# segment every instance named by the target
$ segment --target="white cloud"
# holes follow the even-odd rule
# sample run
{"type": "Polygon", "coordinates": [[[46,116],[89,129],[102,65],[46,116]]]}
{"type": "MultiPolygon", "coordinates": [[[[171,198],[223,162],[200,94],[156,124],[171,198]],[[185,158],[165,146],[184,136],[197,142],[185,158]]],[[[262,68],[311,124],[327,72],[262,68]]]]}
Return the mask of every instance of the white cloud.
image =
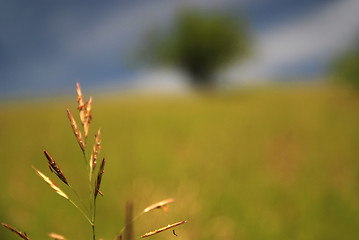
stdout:
{"type": "Polygon", "coordinates": [[[349,45],[358,32],[359,28],[359,1],[355,0],[343,0],[336,1],[323,7],[310,15],[280,25],[275,28],[265,32],[260,32],[255,35],[254,47],[255,51],[253,58],[242,66],[233,68],[229,73],[229,78],[236,79],[234,78],[249,79],[275,77],[281,74],[283,67],[290,66],[307,61],[318,59],[324,60],[328,60],[349,45]]]}
{"type": "Polygon", "coordinates": [[[156,70],[146,71],[139,74],[133,79],[131,84],[132,88],[136,89],[136,92],[141,91],[139,92],[156,93],[166,93],[170,94],[177,93],[182,93],[186,92],[190,89],[189,86],[188,79],[180,72],[173,69],[158,69],[156,70]]]}

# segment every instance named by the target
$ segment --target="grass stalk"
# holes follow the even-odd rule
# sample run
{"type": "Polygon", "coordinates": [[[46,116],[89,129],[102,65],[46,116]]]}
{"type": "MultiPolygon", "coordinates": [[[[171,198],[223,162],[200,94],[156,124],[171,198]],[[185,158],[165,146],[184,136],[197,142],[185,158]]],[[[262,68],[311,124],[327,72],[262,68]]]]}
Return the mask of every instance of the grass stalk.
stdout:
{"type": "Polygon", "coordinates": [[[93,223],[88,216],[75,202],[69,198],[67,200],[80,211],[80,212],[86,219],[92,226],[93,224],[93,223]]]}
{"type": "MultiPolygon", "coordinates": [[[[33,168],[40,177],[59,195],[69,201],[85,218],[91,226],[92,234],[92,240],[96,240],[96,202],[98,194],[103,195],[100,189],[105,163],[106,163],[105,158],[102,158],[101,164],[99,164],[97,176],[94,173],[101,148],[101,129],[98,129],[94,142],[90,159],[87,158],[87,139],[92,118],[91,112],[92,110],[92,97],[86,102],[84,102],[79,84],[77,82],[78,106],[81,124],[77,124],[75,119],[67,107],[67,116],[70,122],[71,127],[82,152],[86,167],[88,176],[89,198],[89,206],[87,206],[77,192],[72,186],[59,166],[52,157],[46,150],[43,151],[47,159],[49,168],[73,193],[69,196],[55,184],[56,183],[33,166],[33,168]],[[75,196],[75,200],[71,198],[75,196]]],[[[123,232],[126,240],[134,240],[133,228],[133,224],[138,218],[147,213],[156,209],[162,209],[167,212],[167,205],[175,201],[171,198],[156,203],[149,206],[139,213],[137,216],[133,217],[133,201],[127,201],[125,212],[125,223],[116,238],[122,240],[123,232]]],[[[175,223],[148,233],[141,236],[142,238],[154,235],[158,233],[185,223],[186,221],[175,223]]],[[[26,233],[23,233],[4,223],[2,225],[19,236],[21,239],[30,240],[26,233]]],[[[66,239],[62,236],[54,233],[50,233],[49,236],[55,239],[66,239]]]]}

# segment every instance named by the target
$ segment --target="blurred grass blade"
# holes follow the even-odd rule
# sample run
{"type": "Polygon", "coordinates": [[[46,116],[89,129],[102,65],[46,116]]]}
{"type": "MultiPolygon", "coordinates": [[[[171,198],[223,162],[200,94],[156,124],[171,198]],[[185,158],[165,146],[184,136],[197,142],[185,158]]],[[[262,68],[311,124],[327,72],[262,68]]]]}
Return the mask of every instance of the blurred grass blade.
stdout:
{"type": "Polygon", "coordinates": [[[141,238],[143,238],[151,236],[167,230],[183,224],[187,222],[187,220],[183,221],[172,224],[166,226],[153,231],[147,233],[141,236],[141,238]]]}
{"type": "Polygon", "coordinates": [[[26,240],[30,240],[30,239],[25,232],[23,233],[10,226],[5,223],[1,223],[2,225],[8,229],[16,234],[21,238],[26,240]]]}
{"type": "Polygon", "coordinates": [[[149,212],[153,210],[155,210],[153,209],[163,208],[164,211],[168,211],[167,210],[166,206],[170,203],[174,202],[175,200],[171,198],[169,199],[168,199],[158,202],[147,207],[142,211],[145,213],[149,212]]]}
{"type": "Polygon", "coordinates": [[[63,236],[55,233],[49,233],[48,236],[53,239],[56,240],[65,240],[67,239],[63,236]]]}
{"type": "Polygon", "coordinates": [[[126,202],[125,215],[125,224],[126,226],[124,236],[125,236],[125,240],[133,240],[133,206],[133,202],[132,201],[128,201],[126,202]]]}

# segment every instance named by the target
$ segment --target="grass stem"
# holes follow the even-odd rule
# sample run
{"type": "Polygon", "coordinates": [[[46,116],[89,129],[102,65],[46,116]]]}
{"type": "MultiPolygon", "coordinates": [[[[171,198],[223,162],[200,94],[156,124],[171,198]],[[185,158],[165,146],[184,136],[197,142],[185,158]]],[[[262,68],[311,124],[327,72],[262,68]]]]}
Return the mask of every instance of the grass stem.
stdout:
{"type": "Polygon", "coordinates": [[[92,226],[93,224],[92,220],[90,220],[90,219],[86,213],[74,202],[69,198],[68,197],[68,201],[77,208],[88,221],[92,226]]]}

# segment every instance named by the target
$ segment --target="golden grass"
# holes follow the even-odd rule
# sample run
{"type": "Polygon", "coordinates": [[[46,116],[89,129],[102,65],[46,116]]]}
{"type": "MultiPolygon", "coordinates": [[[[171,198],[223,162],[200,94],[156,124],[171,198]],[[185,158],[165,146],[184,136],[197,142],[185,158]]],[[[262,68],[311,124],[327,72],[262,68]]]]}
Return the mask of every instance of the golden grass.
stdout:
{"type": "MultiPolygon", "coordinates": [[[[123,206],[128,196],[136,200],[135,209],[142,211],[150,203],[172,196],[178,200],[170,215],[159,211],[150,212],[150,222],[146,222],[146,215],[138,221],[136,227],[138,234],[178,221],[172,215],[185,219],[197,219],[176,233],[184,239],[281,239],[355,239],[358,234],[358,198],[357,189],[358,163],[358,133],[359,99],[341,90],[314,87],[298,89],[267,89],[238,92],[232,95],[163,100],[149,99],[101,99],[96,97],[95,119],[87,141],[92,140],[91,131],[98,129],[97,121],[102,125],[102,142],[107,158],[106,175],[100,187],[107,195],[100,200],[97,225],[99,237],[111,240],[118,227],[123,225],[123,206]]],[[[44,231],[53,230],[73,239],[89,239],[86,222],[72,214],[71,207],[61,200],[44,186],[38,186],[38,177],[25,169],[31,163],[35,165],[43,163],[41,150],[45,147],[53,156],[72,184],[83,187],[83,195],[89,191],[81,183],[86,177],[82,162],[76,161],[81,155],[76,142],[67,141],[74,135],[66,123],[67,117],[61,111],[70,101],[60,99],[45,103],[37,102],[2,105],[0,113],[2,157],[0,161],[3,169],[1,207],[4,221],[24,229],[35,239],[44,239],[44,231]],[[53,209],[53,204],[59,205],[61,209],[53,209]],[[65,228],[63,222],[70,223],[65,228]]],[[[175,238],[171,232],[153,236],[157,239],[175,238]]],[[[11,239],[10,232],[4,229],[5,239],[11,239]]]]}

